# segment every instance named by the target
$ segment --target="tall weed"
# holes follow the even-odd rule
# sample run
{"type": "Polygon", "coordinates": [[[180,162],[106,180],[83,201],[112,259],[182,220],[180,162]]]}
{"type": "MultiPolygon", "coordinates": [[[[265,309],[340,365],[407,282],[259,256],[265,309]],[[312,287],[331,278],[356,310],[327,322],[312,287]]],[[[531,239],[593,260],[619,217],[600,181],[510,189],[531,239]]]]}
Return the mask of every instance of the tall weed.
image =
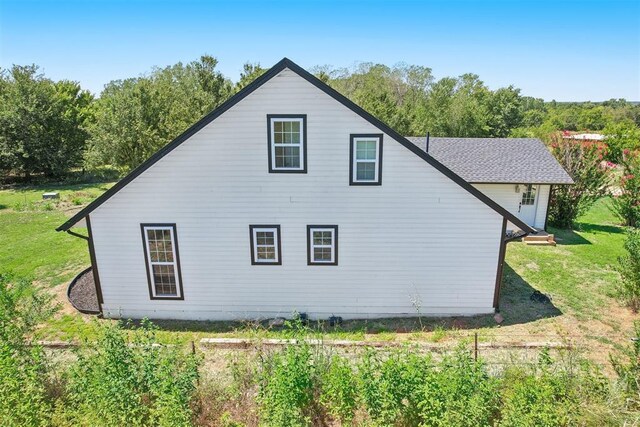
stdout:
{"type": "Polygon", "coordinates": [[[149,322],[143,322],[141,329],[129,332],[119,323],[112,326],[105,326],[97,342],[86,346],[78,355],[78,361],[71,368],[68,377],[68,401],[63,413],[57,415],[61,423],[70,425],[115,427],[124,426],[189,426],[192,416],[190,405],[198,377],[199,360],[195,355],[182,353],[180,349],[156,345],[154,337],[155,329],[149,322]]]}
{"type": "Polygon", "coordinates": [[[51,304],[51,297],[34,288],[28,280],[16,278],[8,274],[0,274],[0,425],[9,427],[18,426],[44,426],[50,423],[51,404],[48,398],[48,367],[42,348],[33,341],[33,335],[38,324],[47,319],[55,312],[56,307],[51,304]]]}

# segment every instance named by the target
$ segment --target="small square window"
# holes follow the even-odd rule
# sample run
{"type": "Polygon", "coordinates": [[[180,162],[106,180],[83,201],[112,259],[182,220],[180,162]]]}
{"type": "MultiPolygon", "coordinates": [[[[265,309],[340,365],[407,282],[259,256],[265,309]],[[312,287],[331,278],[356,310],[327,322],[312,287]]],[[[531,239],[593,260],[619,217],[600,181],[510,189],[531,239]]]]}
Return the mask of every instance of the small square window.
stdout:
{"type": "Polygon", "coordinates": [[[337,243],[338,235],[338,225],[307,225],[308,265],[338,265],[338,247],[337,243]]]}
{"type": "Polygon", "coordinates": [[[250,225],[251,260],[252,265],[281,265],[280,244],[280,225],[250,225]]]}
{"type": "Polygon", "coordinates": [[[350,140],[350,185],[381,185],[382,163],[382,146],[383,134],[365,134],[363,135],[351,135],[350,140]]]}

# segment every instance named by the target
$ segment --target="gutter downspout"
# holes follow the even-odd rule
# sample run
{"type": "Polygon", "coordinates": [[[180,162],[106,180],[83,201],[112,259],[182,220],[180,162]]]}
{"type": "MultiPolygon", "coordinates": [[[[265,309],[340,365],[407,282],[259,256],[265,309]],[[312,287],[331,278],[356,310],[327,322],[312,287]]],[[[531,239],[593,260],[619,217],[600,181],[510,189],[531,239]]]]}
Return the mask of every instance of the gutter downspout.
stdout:
{"type": "Polygon", "coordinates": [[[97,265],[93,240],[92,235],[90,219],[88,215],[85,217],[86,225],[87,225],[88,237],[70,230],[65,231],[70,235],[87,241],[90,257],[91,263],[91,267],[94,279],[94,284],[99,307],[99,314],[102,315],[102,311],[103,297],[100,282],[97,265]]]}

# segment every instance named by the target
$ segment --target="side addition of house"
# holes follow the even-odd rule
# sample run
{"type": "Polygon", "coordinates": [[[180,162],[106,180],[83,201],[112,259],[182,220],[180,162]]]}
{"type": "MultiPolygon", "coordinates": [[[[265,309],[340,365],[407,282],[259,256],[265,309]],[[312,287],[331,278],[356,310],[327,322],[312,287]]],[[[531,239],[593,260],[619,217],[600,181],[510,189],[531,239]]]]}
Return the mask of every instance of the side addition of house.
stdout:
{"type": "MultiPolygon", "coordinates": [[[[305,311],[311,318],[359,318],[428,315],[470,315],[493,312],[497,308],[508,223],[525,233],[534,233],[538,214],[531,220],[518,216],[512,206],[505,207],[479,183],[470,183],[454,169],[404,137],[286,58],[186,131],[60,227],[58,231],[70,231],[76,222],[86,219],[93,273],[101,310],[105,317],[196,319],[239,319],[284,316],[305,311]]],[[[531,190],[509,184],[510,192],[519,195],[531,190]]],[[[541,188],[533,197],[540,201],[541,188]]]]}
{"type": "MultiPolygon", "coordinates": [[[[539,139],[528,138],[430,138],[427,147],[426,137],[406,137],[412,142],[424,150],[482,192],[498,203],[525,223],[537,230],[546,230],[549,204],[552,186],[574,184],[571,178],[539,139]]],[[[519,231],[519,227],[509,221],[507,229],[513,231],[519,231]]]]}

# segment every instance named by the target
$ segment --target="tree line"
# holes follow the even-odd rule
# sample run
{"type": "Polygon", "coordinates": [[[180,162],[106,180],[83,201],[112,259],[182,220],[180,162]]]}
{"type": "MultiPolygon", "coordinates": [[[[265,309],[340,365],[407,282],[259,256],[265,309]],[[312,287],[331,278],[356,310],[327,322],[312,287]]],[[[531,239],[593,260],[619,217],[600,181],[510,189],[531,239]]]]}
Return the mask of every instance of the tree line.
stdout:
{"type": "MultiPolygon", "coordinates": [[[[197,60],[154,69],[142,76],[108,82],[97,99],[77,83],[68,80],[54,81],[46,77],[37,65],[15,66],[0,71],[0,174],[9,175],[60,177],[74,168],[94,168],[109,164],[122,172],[131,170],[209,111],[219,105],[266,70],[258,64],[246,64],[238,81],[234,83],[219,71],[217,58],[206,55],[197,60]]],[[[599,131],[622,136],[639,133],[640,107],[624,100],[613,100],[601,103],[557,103],[524,96],[514,85],[492,90],[475,74],[435,79],[430,68],[416,65],[398,64],[391,67],[382,64],[362,63],[348,70],[321,66],[312,69],[315,75],[404,135],[424,135],[428,132],[435,136],[484,137],[529,136],[547,138],[556,130],[578,130],[599,131]]],[[[625,140],[622,145],[633,143],[625,140]]]]}

